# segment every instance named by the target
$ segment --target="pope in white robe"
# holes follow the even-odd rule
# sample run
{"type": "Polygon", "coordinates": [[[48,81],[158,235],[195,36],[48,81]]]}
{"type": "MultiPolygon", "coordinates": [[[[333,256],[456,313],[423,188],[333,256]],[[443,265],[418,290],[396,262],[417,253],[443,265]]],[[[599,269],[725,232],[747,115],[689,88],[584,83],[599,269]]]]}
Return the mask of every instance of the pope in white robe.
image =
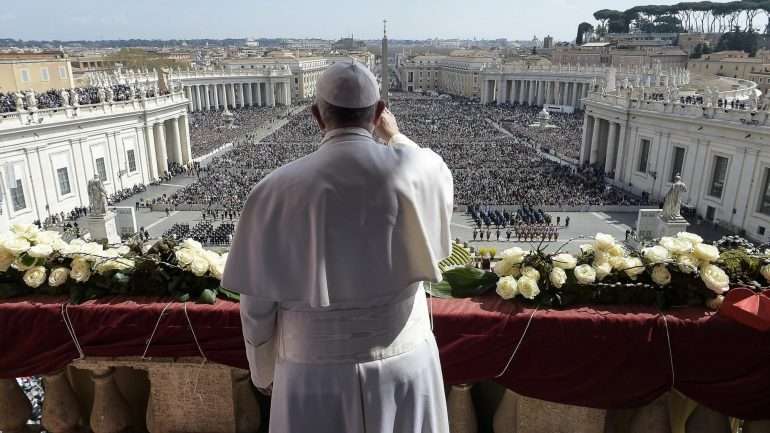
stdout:
{"type": "Polygon", "coordinates": [[[255,186],[244,205],[224,273],[223,286],[241,293],[241,312],[246,349],[253,383],[264,390],[272,384],[271,433],[325,432],[408,433],[448,433],[448,419],[437,346],[431,330],[428,305],[422,285],[442,279],[436,263],[451,253],[450,221],[453,208],[453,184],[450,171],[437,153],[421,148],[398,131],[395,120],[380,100],[376,79],[366,67],[357,62],[337,62],[319,78],[313,112],[325,134],[319,150],[274,171],[255,186]],[[387,143],[374,140],[372,130],[387,143]]]}

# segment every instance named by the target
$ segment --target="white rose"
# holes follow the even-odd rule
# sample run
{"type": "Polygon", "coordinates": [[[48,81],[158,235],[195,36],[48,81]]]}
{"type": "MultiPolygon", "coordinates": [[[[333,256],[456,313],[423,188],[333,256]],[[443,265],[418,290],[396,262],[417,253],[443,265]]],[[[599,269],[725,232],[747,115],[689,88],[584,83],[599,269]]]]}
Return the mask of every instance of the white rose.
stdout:
{"type": "Polygon", "coordinates": [[[612,269],[617,270],[624,270],[626,266],[626,258],[622,256],[611,256],[608,261],[608,262],[612,267],[612,269]]]}
{"type": "Polygon", "coordinates": [[[182,242],[182,247],[190,249],[194,251],[202,251],[203,249],[202,245],[201,243],[190,238],[189,238],[182,242]]]}
{"type": "Polygon", "coordinates": [[[645,269],[644,265],[641,259],[636,257],[630,257],[625,259],[625,264],[623,269],[628,277],[635,281],[640,274],[644,273],[645,269]]]}
{"type": "Polygon", "coordinates": [[[583,244],[579,246],[581,253],[586,254],[594,252],[594,248],[593,245],[589,244],[583,244]]]}
{"type": "Polygon", "coordinates": [[[521,270],[521,275],[532,279],[538,282],[540,278],[540,274],[538,270],[532,267],[526,266],[528,267],[523,267],[521,270]]]}
{"type": "Polygon", "coordinates": [[[29,241],[22,237],[16,237],[5,242],[4,246],[15,255],[19,255],[29,250],[31,246],[29,241]]]}
{"type": "Polygon", "coordinates": [[[502,298],[507,300],[512,299],[518,294],[518,285],[517,281],[514,277],[510,276],[506,276],[499,279],[497,283],[496,289],[496,293],[502,298]]]}
{"type": "Polygon", "coordinates": [[[47,276],[46,273],[46,268],[43,266],[37,266],[30,268],[24,273],[23,280],[28,287],[37,288],[45,282],[47,276]]]}
{"type": "Polygon", "coordinates": [[[761,275],[765,278],[765,280],[770,282],[770,264],[769,264],[761,267],[760,271],[761,275]]]}
{"type": "Polygon", "coordinates": [[[209,263],[204,257],[198,256],[193,259],[193,260],[190,266],[192,273],[199,277],[204,276],[208,272],[209,268],[209,263]]]}
{"type": "Polygon", "coordinates": [[[592,266],[586,264],[575,267],[574,274],[578,284],[585,285],[594,283],[596,280],[596,272],[592,266]]]}
{"type": "Polygon", "coordinates": [[[677,238],[683,239],[688,241],[694,246],[703,243],[703,238],[696,234],[687,232],[680,232],[677,234],[677,238]]]}
{"type": "Polygon", "coordinates": [[[724,301],[724,297],[723,295],[719,295],[714,298],[707,300],[706,303],[707,307],[713,310],[717,310],[720,308],[724,301]]]}
{"type": "Polygon", "coordinates": [[[554,267],[560,268],[565,270],[574,269],[577,263],[577,259],[570,254],[566,253],[562,253],[556,255],[551,258],[552,263],[554,267]]]}
{"type": "Polygon", "coordinates": [[[697,270],[700,264],[698,260],[691,255],[687,254],[686,255],[682,255],[677,258],[677,264],[680,271],[685,274],[691,274],[697,270]]]}
{"type": "Polygon", "coordinates": [[[669,251],[665,248],[661,246],[653,246],[642,250],[644,257],[649,263],[654,264],[662,263],[666,261],[669,257],[669,251]]]}
{"type": "Polygon", "coordinates": [[[663,237],[659,242],[661,246],[665,248],[669,251],[671,255],[675,255],[688,254],[692,251],[693,246],[691,242],[688,240],[680,238],[667,237],[663,237]]]}
{"type": "Polygon", "coordinates": [[[654,283],[660,286],[665,286],[670,284],[672,278],[671,274],[667,268],[665,264],[659,264],[653,268],[651,277],[654,283]]]}
{"type": "Polygon", "coordinates": [[[604,263],[608,263],[610,257],[613,257],[608,253],[610,252],[602,251],[596,251],[594,255],[594,265],[602,264],[604,263]]]}
{"type": "Polygon", "coordinates": [[[716,261],[719,257],[720,254],[718,248],[712,245],[704,244],[699,244],[694,247],[693,252],[693,256],[703,262],[710,263],[716,261]]]}
{"type": "Polygon", "coordinates": [[[601,281],[609,275],[610,275],[612,271],[612,267],[609,262],[605,262],[597,265],[595,263],[594,267],[596,275],[596,280],[601,281]]]}
{"type": "Polygon", "coordinates": [[[618,257],[623,257],[625,256],[625,252],[624,248],[620,245],[616,243],[617,244],[613,245],[607,252],[611,255],[609,256],[618,257]]]}
{"type": "Polygon", "coordinates": [[[532,300],[537,296],[540,292],[537,281],[529,277],[523,276],[518,280],[517,287],[519,292],[524,298],[532,300]]]}
{"type": "Polygon", "coordinates": [[[15,255],[11,251],[4,247],[0,247],[0,272],[6,272],[11,265],[15,260],[15,255]]]}
{"type": "Polygon", "coordinates": [[[225,261],[220,260],[219,262],[210,264],[209,270],[212,276],[220,280],[221,280],[224,272],[225,266],[225,261]]]}
{"type": "Polygon", "coordinates": [[[53,231],[43,231],[38,233],[35,239],[36,244],[45,244],[50,245],[56,249],[56,247],[66,243],[62,241],[60,233],[53,231]]]}
{"type": "Polygon", "coordinates": [[[701,278],[707,287],[714,292],[718,294],[722,294],[729,290],[729,277],[723,270],[716,266],[711,264],[707,264],[701,268],[701,278]]]}
{"type": "Polygon", "coordinates": [[[600,251],[606,251],[613,247],[616,243],[615,239],[612,235],[601,233],[597,233],[595,237],[594,248],[600,251]]]}
{"type": "Polygon", "coordinates": [[[18,237],[22,237],[28,240],[34,240],[39,232],[39,230],[36,225],[30,224],[21,224],[17,223],[11,225],[11,231],[18,237]]]}
{"type": "Polygon", "coordinates": [[[89,261],[83,258],[78,257],[72,260],[71,266],[70,277],[77,282],[81,283],[86,282],[90,279],[91,273],[91,265],[89,261]]]}
{"type": "Polygon", "coordinates": [[[179,264],[183,267],[190,265],[195,257],[195,254],[190,249],[186,248],[179,248],[175,253],[176,258],[179,264]]]}
{"type": "Polygon", "coordinates": [[[503,260],[509,260],[513,264],[519,264],[523,262],[525,256],[529,254],[529,251],[526,251],[518,247],[512,247],[514,248],[507,249],[502,252],[499,257],[503,260]]]}
{"type": "Polygon", "coordinates": [[[552,285],[557,289],[562,287],[567,281],[567,277],[566,273],[563,269],[558,267],[554,267],[549,275],[549,279],[552,285]]]}
{"type": "Polygon", "coordinates": [[[53,253],[53,249],[50,245],[46,244],[39,244],[31,247],[27,252],[29,256],[37,258],[47,258],[53,253]]]}
{"type": "Polygon", "coordinates": [[[59,267],[52,270],[49,276],[48,281],[48,285],[52,287],[57,287],[65,283],[69,276],[69,269],[65,267],[59,267]]]}

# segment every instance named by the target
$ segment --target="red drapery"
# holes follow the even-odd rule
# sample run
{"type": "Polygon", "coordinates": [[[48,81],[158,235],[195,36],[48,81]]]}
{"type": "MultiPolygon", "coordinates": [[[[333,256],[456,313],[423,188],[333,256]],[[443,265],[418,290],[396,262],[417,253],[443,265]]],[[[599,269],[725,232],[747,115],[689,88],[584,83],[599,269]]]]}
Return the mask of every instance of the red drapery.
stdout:
{"type": "MultiPolygon", "coordinates": [[[[549,401],[607,409],[639,406],[650,402],[672,386],[690,398],[727,415],[745,419],[764,419],[770,414],[770,334],[752,330],[704,309],[686,308],[662,313],[651,307],[586,307],[563,310],[537,310],[516,356],[505,373],[498,379],[534,310],[490,295],[474,299],[457,300],[433,299],[434,324],[446,383],[457,384],[492,379],[521,394],[549,401]]],[[[105,357],[142,356],[163,308],[167,307],[147,352],[147,357],[175,357],[200,355],[187,322],[188,316],[207,360],[241,368],[249,368],[244,354],[238,304],[218,299],[215,305],[187,304],[187,316],[184,305],[170,300],[109,298],[66,307],[68,317],[85,355],[105,357]]],[[[37,297],[0,301],[0,377],[9,378],[54,372],[80,356],[64,322],[61,298],[37,297]]]]}

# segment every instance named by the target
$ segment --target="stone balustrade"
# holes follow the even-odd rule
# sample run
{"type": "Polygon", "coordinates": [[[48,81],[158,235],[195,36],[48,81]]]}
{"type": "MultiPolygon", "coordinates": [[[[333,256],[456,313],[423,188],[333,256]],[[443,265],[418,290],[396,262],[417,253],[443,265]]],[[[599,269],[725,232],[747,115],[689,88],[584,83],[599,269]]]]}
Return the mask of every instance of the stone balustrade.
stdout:
{"type": "MultiPolygon", "coordinates": [[[[129,430],[137,432],[164,433],[179,432],[240,433],[266,431],[266,423],[262,422],[264,397],[260,396],[251,384],[248,371],[208,362],[200,358],[154,359],[126,358],[88,358],[75,361],[62,370],[43,377],[45,391],[42,410],[41,427],[52,433],[67,433],[87,428],[96,433],[117,433],[129,430]]],[[[448,386],[447,400],[451,433],[474,433],[491,430],[497,433],[550,433],[559,432],[582,433],[729,433],[736,421],[689,401],[676,392],[667,393],[645,407],[635,409],[605,410],[558,404],[522,396],[491,382],[475,384],[448,386]]],[[[34,426],[28,424],[32,406],[15,379],[0,379],[0,432],[19,433],[30,431],[34,426]]],[[[742,424],[743,433],[770,432],[770,421],[747,421],[742,424]]]]}
{"type": "Polygon", "coordinates": [[[88,120],[103,117],[114,117],[122,115],[127,115],[160,109],[181,104],[185,104],[189,102],[182,90],[168,94],[154,97],[138,98],[122,101],[103,102],[85,105],[71,105],[64,107],[45,109],[28,110],[0,113],[0,131],[4,131],[36,125],[48,125],[67,122],[75,120],[88,120]]]}

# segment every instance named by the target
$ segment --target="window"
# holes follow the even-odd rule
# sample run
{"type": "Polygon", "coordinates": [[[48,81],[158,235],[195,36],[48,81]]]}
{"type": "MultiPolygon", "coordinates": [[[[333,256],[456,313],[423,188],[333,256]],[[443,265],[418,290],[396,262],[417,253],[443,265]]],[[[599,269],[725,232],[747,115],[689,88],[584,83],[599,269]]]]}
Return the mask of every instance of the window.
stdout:
{"type": "Polygon", "coordinates": [[[59,66],[58,70],[59,72],[59,76],[61,80],[67,79],[67,68],[64,66],[59,66]]]}
{"type": "Polygon", "coordinates": [[[128,151],[127,149],[127,157],[129,172],[135,172],[137,169],[136,164],[135,153],[133,149],[129,149],[128,151]]]}
{"type": "Polygon", "coordinates": [[[649,139],[642,139],[641,142],[640,154],[639,155],[637,171],[640,172],[645,173],[647,172],[648,160],[650,148],[650,144],[651,144],[649,139]]]}
{"type": "Polygon", "coordinates": [[[41,81],[49,81],[49,71],[47,67],[42,67],[40,70],[41,81]]]}
{"type": "Polygon", "coordinates": [[[60,193],[62,195],[66,195],[71,193],[71,187],[68,175],[68,169],[65,167],[56,170],[60,193]]]}
{"type": "Polygon", "coordinates": [[[721,198],[723,193],[729,159],[717,155],[714,160],[714,166],[712,174],[711,186],[708,194],[714,197],[721,198]]]}
{"type": "Polygon", "coordinates": [[[22,180],[20,179],[16,179],[16,186],[10,189],[12,202],[14,211],[19,211],[25,209],[26,205],[23,187],[22,180]]]}
{"type": "Polygon", "coordinates": [[[681,174],[683,169],[683,165],[685,153],[685,149],[681,147],[676,146],[674,149],[673,160],[673,164],[671,173],[670,178],[670,182],[674,182],[676,176],[681,174]]]}
{"type": "Polygon", "coordinates": [[[761,193],[759,201],[758,211],[763,214],[770,216],[770,168],[765,168],[764,173],[764,179],[762,185],[761,193]]]}
{"type": "Polygon", "coordinates": [[[101,157],[96,159],[95,163],[96,167],[96,171],[101,181],[104,182],[107,180],[106,168],[104,159],[105,158],[101,157]]]}
{"type": "Polygon", "coordinates": [[[30,81],[30,77],[29,70],[25,69],[21,69],[20,72],[20,78],[22,82],[28,82],[30,81]]]}

